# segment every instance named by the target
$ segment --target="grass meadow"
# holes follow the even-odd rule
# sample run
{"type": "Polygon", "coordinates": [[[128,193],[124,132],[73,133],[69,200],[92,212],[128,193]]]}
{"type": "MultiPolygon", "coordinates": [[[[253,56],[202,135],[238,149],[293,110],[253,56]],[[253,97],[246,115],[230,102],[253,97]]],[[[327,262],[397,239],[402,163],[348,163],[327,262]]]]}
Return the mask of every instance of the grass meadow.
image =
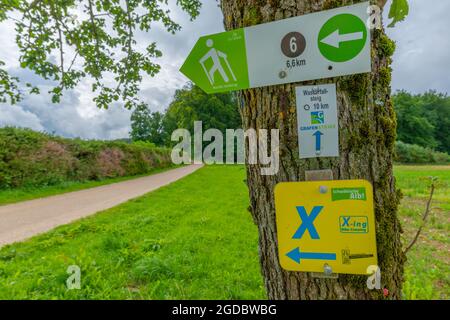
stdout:
{"type": "MultiPolygon", "coordinates": [[[[0,249],[0,299],[265,299],[265,294],[258,262],[257,230],[247,210],[249,205],[244,166],[207,166],[185,178],[144,196],[71,224],[62,226],[24,242],[6,246],[0,249]],[[81,290],[66,290],[67,268],[71,265],[78,265],[81,269],[81,290]]],[[[399,210],[404,229],[403,240],[408,244],[419,224],[428,193],[427,176],[438,176],[443,183],[437,191],[430,219],[415,247],[409,252],[405,275],[404,299],[449,299],[449,256],[450,166],[424,167],[397,166],[395,170],[398,185],[405,193],[399,210]]]]}
{"type": "Polygon", "coordinates": [[[397,180],[397,187],[402,190],[403,196],[399,213],[404,232],[402,238],[406,247],[414,237],[422,222],[421,218],[424,212],[429,195],[429,177],[438,177],[438,185],[433,198],[432,209],[422,233],[414,247],[408,252],[405,273],[406,279],[403,290],[404,299],[450,299],[450,293],[450,204],[450,166],[398,166],[394,169],[397,180]]]}

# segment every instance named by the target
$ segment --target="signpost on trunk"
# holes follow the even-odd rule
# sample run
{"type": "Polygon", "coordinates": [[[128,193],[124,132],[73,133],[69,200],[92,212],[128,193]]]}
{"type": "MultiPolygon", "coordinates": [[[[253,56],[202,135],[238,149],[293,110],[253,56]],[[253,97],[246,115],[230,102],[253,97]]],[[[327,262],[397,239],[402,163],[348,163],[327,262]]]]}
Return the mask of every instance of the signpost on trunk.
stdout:
{"type": "MultiPolygon", "coordinates": [[[[370,34],[366,22],[369,16],[369,1],[359,4],[286,19],[206,36],[199,38],[180,71],[207,93],[215,93],[305,81],[371,72],[371,45],[370,34]]],[[[328,277],[341,273],[354,274],[367,274],[370,267],[377,264],[373,191],[370,182],[363,180],[329,180],[331,181],[284,182],[277,184],[274,190],[279,260],[281,266],[286,270],[321,273],[328,277]]],[[[309,86],[297,86],[296,93],[299,154],[300,159],[323,157],[339,157],[339,132],[336,84],[320,84],[309,86]]]]}
{"type": "Polygon", "coordinates": [[[368,72],[371,72],[370,33],[366,25],[369,2],[354,5],[286,19],[259,25],[201,37],[197,42],[180,70],[184,74],[207,93],[215,93],[296,82],[368,72]]]}

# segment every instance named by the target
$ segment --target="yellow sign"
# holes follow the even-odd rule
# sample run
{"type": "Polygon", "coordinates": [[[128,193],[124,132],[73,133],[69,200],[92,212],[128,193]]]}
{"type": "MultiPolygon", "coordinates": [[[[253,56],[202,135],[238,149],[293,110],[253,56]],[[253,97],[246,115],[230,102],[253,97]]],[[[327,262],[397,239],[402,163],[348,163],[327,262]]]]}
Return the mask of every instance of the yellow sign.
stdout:
{"type": "Polygon", "coordinates": [[[339,180],[337,181],[320,181],[279,183],[275,188],[275,201],[278,238],[278,247],[280,263],[283,268],[290,271],[317,272],[324,272],[324,267],[331,267],[332,273],[357,274],[368,274],[367,268],[372,265],[377,265],[377,260],[373,194],[372,185],[366,180],[339,180]]]}

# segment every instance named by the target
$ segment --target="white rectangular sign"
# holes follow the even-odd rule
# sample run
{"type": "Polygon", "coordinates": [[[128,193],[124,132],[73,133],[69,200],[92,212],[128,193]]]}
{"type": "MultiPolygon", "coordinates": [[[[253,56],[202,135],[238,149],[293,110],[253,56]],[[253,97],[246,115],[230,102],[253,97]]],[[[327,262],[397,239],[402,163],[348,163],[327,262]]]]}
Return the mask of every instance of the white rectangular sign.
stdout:
{"type": "Polygon", "coordinates": [[[368,11],[369,2],[286,19],[245,28],[245,33],[248,69],[250,87],[255,87],[333,77],[367,72],[371,72],[370,39],[370,33],[367,27],[368,11]]]}
{"type": "Polygon", "coordinates": [[[330,157],[339,157],[339,134],[337,110],[336,84],[327,84],[325,85],[301,86],[296,87],[297,120],[298,126],[299,153],[301,158],[330,157]]]}

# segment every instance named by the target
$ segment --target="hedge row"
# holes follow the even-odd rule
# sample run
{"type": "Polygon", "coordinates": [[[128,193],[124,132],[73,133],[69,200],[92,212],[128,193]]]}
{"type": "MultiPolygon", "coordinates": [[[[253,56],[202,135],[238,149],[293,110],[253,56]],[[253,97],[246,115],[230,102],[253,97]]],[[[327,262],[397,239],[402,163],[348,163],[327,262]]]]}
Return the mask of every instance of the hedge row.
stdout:
{"type": "Polygon", "coordinates": [[[87,141],[79,139],[67,139],[26,129],[7,127],[0,129],[0,189],[32,186],[36,187],[58,184],[67,181],[81,181],[98,180],[123,176],[130,176],[148,173],[155,169],[171,166],[170,150],[156,147],[150,143],[130,143],[119,141],[87,141]]]}
{"type": "Polygon", "coordinates": [[[438,152],[432,150],[427,148],[412,144],[407,144],[397,140],[396,145],[396,161],[400,163],[413,164],[446,164],[450,163],[450,155],[446,153],[438,152]]]}

